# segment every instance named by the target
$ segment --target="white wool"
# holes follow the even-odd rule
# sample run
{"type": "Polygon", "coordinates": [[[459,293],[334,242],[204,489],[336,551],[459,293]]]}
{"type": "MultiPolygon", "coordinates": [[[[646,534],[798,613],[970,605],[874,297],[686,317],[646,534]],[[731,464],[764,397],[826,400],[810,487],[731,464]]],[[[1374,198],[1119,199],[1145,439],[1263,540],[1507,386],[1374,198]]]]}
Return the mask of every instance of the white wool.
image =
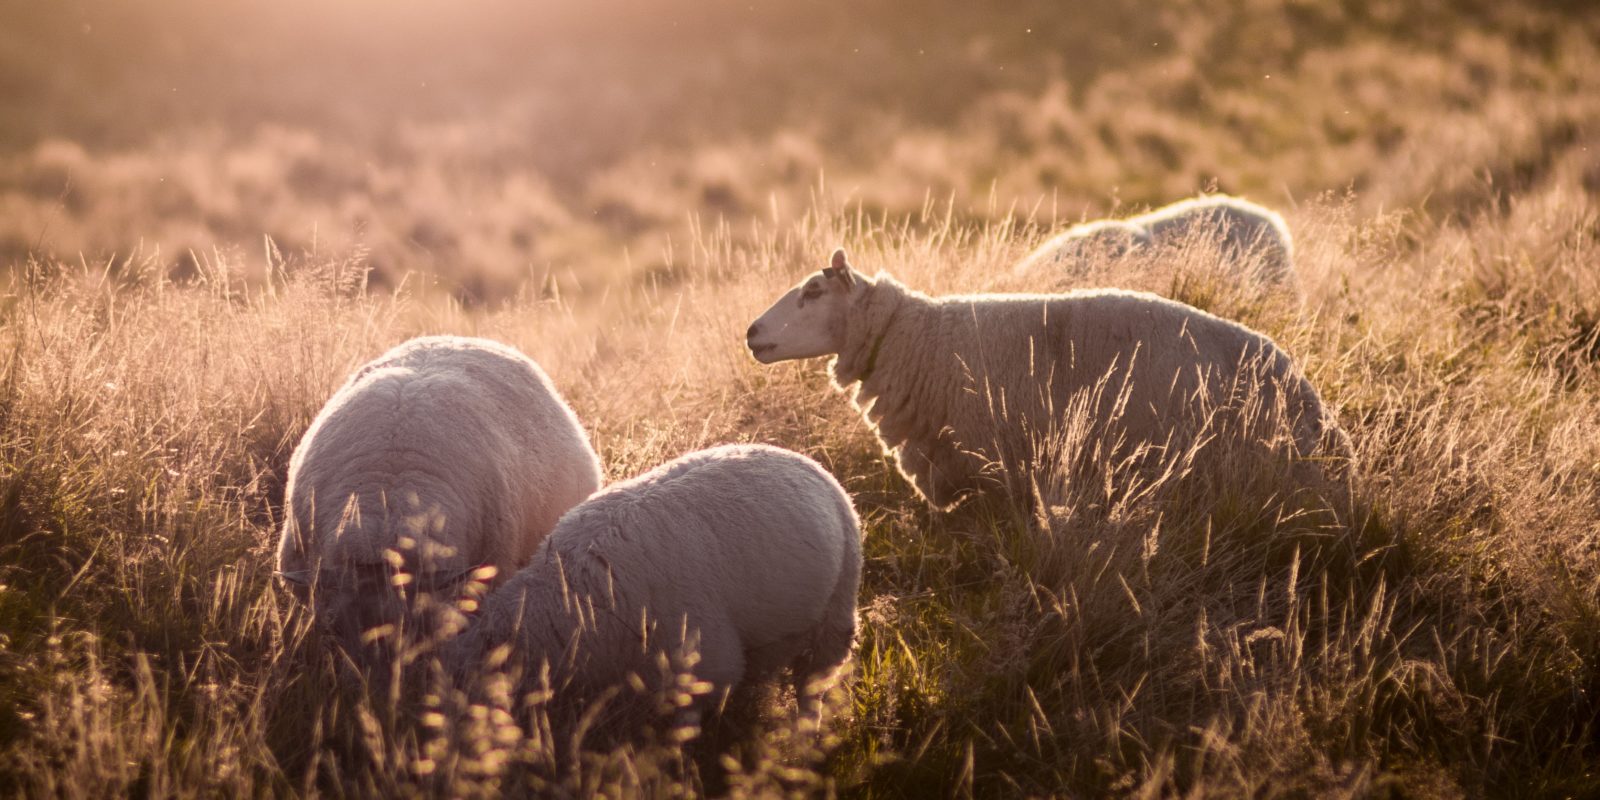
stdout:
{"type": "Polygon", "coordinates": [[[760,317],[747,332],[751,352],[764,363],[832,354],[835,385],[854,389],[854,403],[906,477],[929,502],[943,509],[997,482],[1019,490],[1048,463],[1044,451],[1075,403],[1095,423],[1114,422],[1130,448],[1141,443],[1179,444],[1211,409],[1238,406],[1244,397],[1254,397],[1269,409],[1284,408],[1299,455],[1310,456],[1328,437],[1338,444],[1342,436],[1314,389],[1272,340],[1239,324],[1151,294],[1118,290],[1093,290],[1051,295],[979,295],[933,298],[909,289],[883,274],[872,280],[852,271],[840,250],[829,269],[809,277],[760,317]]]}
{"type": "Polygon", "coordinates": [[[647,681],[656,675],[655,657],[691,649],[699,652],[693,675],[714,687],[713,695],[733,688],[747,677],[763,680],[791,666],[803,705],[816,678],[827,676],[848,657],[856,629],[856,602],[861,566],[859,523],[848,496],[828,472],[807,457],[773,447],[743,444],[695,452],[598,493],[566,514],[530,564],[483,601],[481,614],[472,627],[447,645],[442,660],[459,675],[477,672],[494,648],[505,644],[529,683],[549,664],[556,684],[583,697],[623,683],[631,673],[647,681]]]}
{"type": "Polygon", "coordinates": [[[559,517],[594,491],[602,479],[598,460],[577,418],[536,363],[511,347],[481,339],[434,335],[405,342],[358,369],[324,406],[298,444],[290,463],[278,570],[301,587],[317,584],[318,616],[351,645],[371,626],[395,621],[398,612],[389,596],[386,550],[404,554],[407,570],[424,583],[429,576],[458,576],[480,565],[492,565],[505,577],[527,562],[559,517]]]}
{"type": "Polygon", "coordinates": [[[1184,200],[1140,215],[1120,220],[1099,220],[1076,225],[1044,242],[1018,263],[1019,272],[1027,273],[1037,269],[1078,267],[1098,259],[1115,260],[1136,252],[1204,247],[1215,250],[1225,261],[1254,274],[1266,283],[1293,283],[1293,239],[1282,217],[1270,209],[1233,196],[1206,195],[1184,200]]]}

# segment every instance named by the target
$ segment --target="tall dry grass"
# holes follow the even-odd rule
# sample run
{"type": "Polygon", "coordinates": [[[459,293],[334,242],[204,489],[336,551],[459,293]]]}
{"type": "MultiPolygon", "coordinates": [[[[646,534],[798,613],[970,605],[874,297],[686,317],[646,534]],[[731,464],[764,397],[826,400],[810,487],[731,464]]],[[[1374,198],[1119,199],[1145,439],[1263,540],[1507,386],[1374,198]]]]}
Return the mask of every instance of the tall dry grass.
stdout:
{"type": "Polygon", "coordinates": [[[779,709],[720,744],[738,761],[725,786],[752,793],[834,791],[858,795],[1180,793],[1581,794],[1594,789],[1600,563],[1596,563],[1597,403],[1590,292],[1597,239],[1592,197],[1555,181],[1467,224],[1359,215],[1338,200],[1297,211],[1304,298],[1272,296],[1154,263],[1125,276],[1262,327],[1293,352],[1343,420],[1357,451],[1353,506],[1334,519],[1298,505],[1288,470],[1178,471],[1135,492],[1114,465],[1091,461],[1033,519],[1003,505],[979,504],[942,516],[921,506],[815,363],[760,367],[739,346],[746,322],[834,243],[845,242],[860,263],[939,290],[1019,279],[1002,271],[1037,237],[1009,224],[965,224],[937,211],[898,222],[824,204],[796,223],[765,228],[756,248],[704,231],[672,273],[587,301],[530,295],[495,312],[471,311],[445,296],[364,290],[354,265],[290,258],[268,283],[239,286],[220,268],[179,286],[133,264],[114,271],[35,265],[15,282],[6,309],[3,571],[3,781],[25,794],[177,793],[696,792],[717,755],[667,739],[632,740],[570,763],[538,729],[519,728],[512,696],[431,728],[336,682],[332,663],[269,574],[287,453],[346,371],[391,343],[424,331],[488,335],[517,345],[542,362],[587,422],[613,478],[717,441],[770,441],[815,455],[853,491],[866,523],[863,627],[853,671],[836,694],[820,741],[779,709]]]}
{"type": "Polygon", "coordinates": [[[594,20],[563,16],[529,39],[528,16],[435,19],[407,5],[368,38],[369,6],[320,12],[289,3],[257,21],[181,3],[149,15],[91,1],[28,8],[0,39],[0,255],[10,272],[0,311],[0,791],[31,796],[181,795],[650,794],[843,794],[866,797],[1080,795],[1585,796],[1600,792],[1600,345],[1600,58],[1595,13],[1581,4],[1095,3],[1067,16],[1053,2],[913,14],[889,1],[804,13],[711,3],[650,11],[619,1],[594,20]],[[442,689],[401,708],[337,681],[335,665],[270,574],[288,454],[316,411],[351,368],[406,337],[439,331],[489,336],[518,346],[545,366],[590,429],[611,479],[715,442],[766,441],[814,455],[852,491],[866,527],[861,636],[819,736],[772,703],[688,743],[650,734],[568,754],[504,691],[470,704],[442,689]],[[1350,500],[1331,516],[1307,502],[1286,463],[1230,451],[1173,454],[1177,469],[1155,480],[1098,456],[1084,437],[1066,475],[1046,475],[1037,515],[989,502],[938,515],[916,500],[818,364],[755,365],[740,345],[750,319],[840,243],[858,264],[934,293],[1112,284],[1163,293],[1270,333],[1335,409],[1356,450],[1350,500]],[[1256,291],[1183,256],[1054,278],[1016,274],[1012,264],[1064,221],[1162,203],[1211,185],[1283,208],[1297,239],[1298,294],[1256,291]]]}

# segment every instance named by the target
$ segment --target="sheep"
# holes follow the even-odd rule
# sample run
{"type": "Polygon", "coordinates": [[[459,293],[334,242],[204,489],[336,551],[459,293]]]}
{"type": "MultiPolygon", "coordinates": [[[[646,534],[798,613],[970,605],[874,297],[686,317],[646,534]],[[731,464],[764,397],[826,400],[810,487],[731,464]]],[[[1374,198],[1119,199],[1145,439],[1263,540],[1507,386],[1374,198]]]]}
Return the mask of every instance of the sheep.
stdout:
{"type": "Polygon", "coordinates": [[[790,666],[800,712],[814,716],[825,681],[848,658],[856,632],[856,600],[862,564],[859,522],[848,495],[830,474],[806,456],[766,445],[726,445],[686,455],[630,480],[613,484],[565,514],[528,567],[486,598],[472,627],[444,645],[440,660],[451,673],[470,679],[493,652],[505,645],[528,691],[543,673],[569,706],[594,700],[609,687],[660,678],[659,659],[689,652],[694,678],[709,685],[700,707],[747,683],[761,683],[790,666]]]}
{"type": "Polygon", "coordinates": [[[1101,220],[1077,225],[1043,243],[1020,261],[1017,270],[1024,275],[1049,266],[1081,266],[1100,260],[1118,260],[1133,253],[1158,248],[1173,249],[1199,245],[1214,248],[1226,263],[1239,265],[1269,284],[1287,284],[1293,281],[1293,239],[1282,217],[1274,211],[1242,199],[1225,195],[1206,195],[1185,200],[1124,220],[1101,220]]]}
{"type": "Polygon", "coordinates": [[[1145,228],[1130,220],[1105,219],[1087,222],[1076,225],[1048,240],[1020,262],[1019,271],[1037,269],[1037,264],[1092,263],[1101,260],[1119,260],[1139,249],[1150,244],[1151,236],[1145,228]]]}
{"type": "Polygon", "coordinates": [[[561,515],[597,489],[602,479],[599,461],[578,419],[537,364],[513,348],[490,340],[434,335],[407,341],[359,368],[323,407],[296,447],[290,462],[277,570],[357,667],[390,666],[397,650],[388,640],[412,626],[427,627],[417,596],[448,594],[473,577],[486,582],[496,573],[502,581],[528,560],[561,515]],[[386,631],[375,654],[362,642],[386,631]]]}
{"type": "Polygon", "coordinates": [[[944,510],[993,483],[1029,479],[1032,461],[1045,468],[1044,450],[1071,408],[1088,408],[1089,420],[1116,420],[1131,447],[1144,443],[1172,446],[1211,409],[1241,403],[1253,392],[1267,409],[1280,402],[1293,426],[1297,454],[1310,455],[1326,437],[1341,437],[1316,392],[1272,340],[1239,324],[1149,293],[1104,289],[1053,295],[976,295],[933,298],[907,288],[883,272],[870,279],[854,271],[842,249],[833,253],[831,265],[789,290],[747,329],[747,347],[761,363],[829,356],[836,389],[854,388],[854,404],[903,474],[929,503],[944,510]]]}

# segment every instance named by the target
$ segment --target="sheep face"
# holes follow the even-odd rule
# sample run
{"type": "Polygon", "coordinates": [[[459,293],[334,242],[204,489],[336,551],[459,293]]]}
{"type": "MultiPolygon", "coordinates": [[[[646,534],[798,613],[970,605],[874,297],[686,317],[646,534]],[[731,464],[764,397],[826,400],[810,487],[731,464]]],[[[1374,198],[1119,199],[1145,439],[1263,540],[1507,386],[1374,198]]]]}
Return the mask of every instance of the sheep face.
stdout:
{"type": "Polygon", "coordinates": [[[758,361],[765,364],[781,361],[837,355],[843,347],[846,315],[851,302],[863,287],[863,281],[848,264],[843,250],[837,250],[829,267],[811,275],[786,293],[747,329],[747,346],[758,361]]]}
{"type": "Polygon", "coordinates": [[[359,567],[336,584],[335,579],[324,581],[328,588],[313,606],[320,625],[331,634],[342,650],[362,662],[361,653],[376,649],[376,663],[383,664],[392,658],[390,643],[395,640],[409,615],[405,599],[392,582],[384,565],[372,565],[371,569],[359,567]]]}

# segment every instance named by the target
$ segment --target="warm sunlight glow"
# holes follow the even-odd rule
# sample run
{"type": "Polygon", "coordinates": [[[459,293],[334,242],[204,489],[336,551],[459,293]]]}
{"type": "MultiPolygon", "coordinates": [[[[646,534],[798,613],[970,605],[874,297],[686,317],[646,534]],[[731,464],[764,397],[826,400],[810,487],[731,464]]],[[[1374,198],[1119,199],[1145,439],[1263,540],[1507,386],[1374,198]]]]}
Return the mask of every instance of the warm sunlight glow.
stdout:
{"type": "Polygon", "coordinates": [[[1600,5],[1590,0],[1204,0],[0,0],[0,797],[1600,797],[1600,5]]]}

